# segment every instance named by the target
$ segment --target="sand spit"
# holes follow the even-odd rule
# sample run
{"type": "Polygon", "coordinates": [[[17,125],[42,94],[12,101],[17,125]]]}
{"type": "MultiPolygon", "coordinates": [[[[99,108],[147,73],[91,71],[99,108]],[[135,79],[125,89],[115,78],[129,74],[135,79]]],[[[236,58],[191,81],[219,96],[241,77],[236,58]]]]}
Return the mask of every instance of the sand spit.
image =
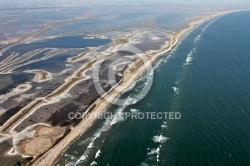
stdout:
{"type": "Polygon", "coordinates": [[[68,134],[57,144],[43,155],[35,160],[31,165],[38,166],[42,166],[46,165],[50,166],[54,165],[55,161],[59,158],[62,152],[76,139],[83,133],[87,130],[96,119],[89,114],[94,114],[101,113],[106,110],[110,103],[106,101],[114,101],[120,94],[120,92],[126,90],[136,79],[140,78],[150,64],[154,61],[160,56],[172,50],[177,44],[180,39],[197,26],[201,24],[218,16],[226,14],[234,11],[224,11],[222,12],[218,12],[214,14],[211,14],[203,18],[193,22],[183,29],[172,34],[168,43],[168,46],[164,49],[150,56],[150,60],[145,63],[141,65],[135,70],[130,70],[133,69],[133,65],[130,65],[126,71],[122,80],[119,85],[106,94],[105,99],[100,98],[86,111],[91,113],[86,115],[80,123],[68,134]]]}
{"type": "Polygon", "coordinates": [[[20,53],[17,52],[15,52],[13,53],[1,62],[0,63],[1,64],[2,64],[6,63],[10,61],[20,53]]]}
{"type": "Polygon", "coordinates": [[[43,28],[33,32],[33,33],[30,34],[16,41],[6,45],[0,49],[0,53],[2,53],[12,47],[24,42],[28,41],[32,38],[39,35],[40,34],[52,28],[53,27],[55,26],[52,24],[47,24],[49,25],[44,25],[44,27],[43,28]]]}
{"type": "MultiPolygon", "coordinates": [[[[12,62],[9,64],[5,64],[3,69],[1,69],[2,66],[0,66],[0,70],[0,74],[8,74],[12,72],[16,69],[23,66],[31,64],[37,62],[45,60],[57,55],[61,54],[65,52],[67,52],[67,50],[59,50],[55,49],[57,50],[53,50],[45,54],[45,56],[40,58],[28,61],[24,63],[21,63],[26,60],[27,60],[27,59],[19,61],[17,64],[14,62],[12,62]],[[13,63],[14,63],[16,64],[14,65],[13,63]]],[[[41,51],[36,53],[37,54],[41,52],[47,50],[45,49],[41,51]]],[[[31,58],[30,56],[28,59],[31,58]]],[[[33,56],[36,54],[32,55],[33,56]]]]}
{"type": "Polygon", "coordinates": [[[41,58],[41,60],[45,60],[57,55],[61,54],[66,52],[66,50],[60,50],[57,49],[53,50],[45,54],[45,56],[41,58]]]}
{"type": "Polygon", "coordinates": [[[29,52],[19,57],[12,61],[8,61],[10,62],[4,64],[0,66],[1,73],[5,74],[6,73],[10,73],[15,67],[16,69],[18,65],[22,64],[22,62],[26,61],[36,55],[44,51],[45,50],[47,49],[37,49],[35,50],[29,51],[29,52]]]}
{"type": "Polygon", "coordinates": [[[77,62],[81,60],[85,57],[91,54],[100,48],[101,47],[97,47],[95,48],[88,48],[90,49],[86,51],[81,53],[76,56],[68,58],[67,61],[68,62],[77,62]]]}
{"type": "Polygon", "coordinates": [[[46,71],[42,70],[26,70],[28,71],[23,71],[29,73],[33,73],[35,74],[35,78],[34,76],[33,81],[39,83],[51,80],[52,78],[52,74],[46,71]]]}

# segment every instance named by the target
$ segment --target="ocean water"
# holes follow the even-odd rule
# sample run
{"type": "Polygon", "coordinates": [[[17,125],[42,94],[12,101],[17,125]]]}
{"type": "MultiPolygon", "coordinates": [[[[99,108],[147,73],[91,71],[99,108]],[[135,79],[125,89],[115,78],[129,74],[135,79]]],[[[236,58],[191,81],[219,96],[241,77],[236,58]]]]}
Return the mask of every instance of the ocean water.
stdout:
{"type": "MultiPolygon", "coordinates": [[[[154,165],[173,166],[177,165],[184,166],[190,165],[221,166],[244,166],[250,164],[250,69],[250,11],[244,11],[230,14],[217,18],[202,25],[197,28],[181,41],[179,45],[170,53],[161,57],[154,65],[155,70],[154,75],[154,83],[149,93],[143,100],[136,104],[131,106],[112,106],[106,111],[115,113],[119,115],[126,112],[180,112],[182,116],[180,120],[153,120],[144,119],[140,120],[115,118],[111,120],[98,120],[91,128],[66,150],[56,165],[66,165],[131,166],[141,166],[154,165]]],[[[121,96],[123,98],[128,96],[132,97],[145,83],[145,79],[143,77],[132,90],[121,96]]]]}

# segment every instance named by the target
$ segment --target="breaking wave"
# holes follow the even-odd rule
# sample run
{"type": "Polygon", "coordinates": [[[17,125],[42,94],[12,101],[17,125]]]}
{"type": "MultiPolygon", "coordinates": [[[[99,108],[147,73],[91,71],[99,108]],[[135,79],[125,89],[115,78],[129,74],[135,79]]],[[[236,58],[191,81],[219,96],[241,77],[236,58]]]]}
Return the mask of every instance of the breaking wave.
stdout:
{"type": "Polygon", "coordinates": [[[176,87],[172,87],[175,93],[175,94],[179,94],[179,89],[176,87]]]}
{"type": "Polygon", "coordinates": [[[163,143],[167,141],[168,139],[168,138],[161,135],[157,136],[159,135],[153,137],[153,141],[156,143],[163,143]]]}
{"type": "Polygon", "coordinates": [[[193,56],[192,58],[194,51],[193,49],[187,56],[187,57],[183,65],[186,66],[190,64],[193,59],[193,56]]]}

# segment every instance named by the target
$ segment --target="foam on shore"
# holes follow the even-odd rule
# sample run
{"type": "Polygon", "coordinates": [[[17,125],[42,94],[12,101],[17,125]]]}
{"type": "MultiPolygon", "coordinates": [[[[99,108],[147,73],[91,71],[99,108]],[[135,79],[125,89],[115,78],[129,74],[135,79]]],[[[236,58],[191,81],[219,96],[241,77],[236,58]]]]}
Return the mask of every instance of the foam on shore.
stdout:
{"type": "Polygon", "coordinates": [[[191,50],[189,54],[188,54],[186,59],[183,65],[186,66],[188,65],[192,62],[193,58],[193,54],[194,54],[196,49],[194,48],[192,51],[191,50]]]}

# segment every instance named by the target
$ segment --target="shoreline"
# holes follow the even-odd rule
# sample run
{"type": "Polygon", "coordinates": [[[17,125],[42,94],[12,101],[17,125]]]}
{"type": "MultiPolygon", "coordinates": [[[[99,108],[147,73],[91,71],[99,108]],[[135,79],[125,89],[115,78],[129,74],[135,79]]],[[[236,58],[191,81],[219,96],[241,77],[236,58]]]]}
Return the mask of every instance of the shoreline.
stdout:
{"type": "Polygon", "coordinates": [[[65,136],[61,141],[39,157],[35,159],[30,165],[38,166],[49,165],[54,165],[65,149],[85,132],[86,132],[91,125],[97,120],[89,114],[95,113],[93,114],[101,113],[107,109],[111,104],[107,101],[113,101],[119,97],[120,93],[128,88],[132,83],[143,75],[145,71],[148,67],[152,63],[159,57],[171,51],[179,42],[186,35],[193,30],[198,26],[210,20],[223,15],[243,10],[233,10],[231,11],[223,11],[214,13],[192,22],[187,25],[184,29],[176,31],[176,32],[170,35],[170,39],[166,42],[169,45],[164,49],[163,49],[158,52],[154,53],[149,56],[149,61],[148,61],[142,65],[133,73],[129,70],[132,66],[128,66],[128,68],[125,72],[121,82],[117,87],[111,89],[111,91],[107,92],[106,99],[100,98],[95,101],[86,111],[87,116],[82,119],[80,123],[65,136]]]}
{"type": "Polygon", "coordinates": [[[27,70],[23,72],[35,74],[34,79],[33,77],[33,82],[41,83],[44,82],[48,81],[52,79],[52,74],[44,70],[27,70]]]}

